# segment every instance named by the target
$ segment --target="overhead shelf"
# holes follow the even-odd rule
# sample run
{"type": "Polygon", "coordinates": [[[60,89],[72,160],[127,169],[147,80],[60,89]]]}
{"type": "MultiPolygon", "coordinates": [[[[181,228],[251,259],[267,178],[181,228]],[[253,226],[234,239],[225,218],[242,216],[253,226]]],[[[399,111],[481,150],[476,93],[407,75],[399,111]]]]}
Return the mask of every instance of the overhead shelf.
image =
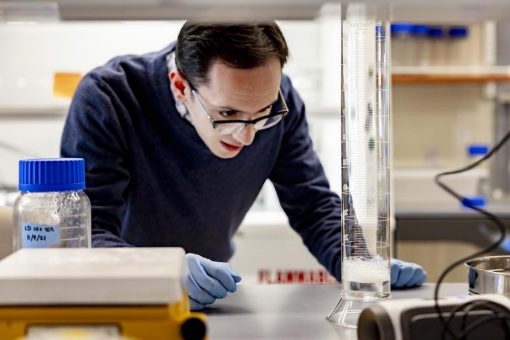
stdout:
{"type": "Polygon", "coordinates": [[[58,104],[44,104],[24,105],[22,104],[14,106],[8,106],[4,105],[0,106],[0,118],[7,118],[11,116],[16,116],[22,114],[26,116],[29,115],[33,115],[34,117],[53,116],[59,116],[66,115],[69,107],[69,102],[58,104]]]}
{"type": "Polygon", "coordinates": [[[498,82],[510,82],[510,67],[506,66],[451,66],[409,67],[405,67],[392,67],[392,80],[393,84],[432,84],[436,83],[447,84],[456,84],[498,82]]]}
{"type": "MultiPolygon", "coordinates": [[[[0,4],[10,3],[7,15],[5,11],[0,11],[0,22],[15,18],[33,17],[33,11],[29,6],[37,6],[36,17],[55,17],[52,5],[58,7],[58,15],[61,20],[163,20],[176,19],[213,20],[232,20],[309,19],[316,18],[320,13],[321,7],[325,4],[338,4],[359,3],[360,0],[225,0],[104,0],[0,0],[0,4]]],[[[380,6],[386,13],[381,19],[416,21],[434,19],[435,22],[447,22],[452,21],[475,22],[487,20],[510,20],[510,2],[506,0],[427,0],[366,0],[361,2],[380,6]]]]}

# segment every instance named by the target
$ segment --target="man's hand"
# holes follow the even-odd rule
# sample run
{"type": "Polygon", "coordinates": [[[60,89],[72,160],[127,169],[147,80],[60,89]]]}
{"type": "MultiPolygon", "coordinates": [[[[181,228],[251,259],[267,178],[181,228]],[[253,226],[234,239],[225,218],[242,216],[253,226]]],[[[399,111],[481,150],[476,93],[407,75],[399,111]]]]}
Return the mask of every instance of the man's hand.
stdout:
{"type": "Polygon", "coordinates": [[[202,309],[207,305],[214,303],[216,299],[225,298],[228,292],[233,293],[237,290],[237,283],[241,281],[241,277],[236,273],[228,263],[212,261],[196,254],[189,253],[185,255],[189,272],[186,281],[187,284],[191,310],[198,310],[202,309]]]}
{"type": "Polygon", "coordinates": [[[392,258],[390,262],[391,266],[391,284],[392,288],[396,288],[413,287],[421,286],[427,279],[427,275],[422,267],[414,263],[407,262],[392,258]]]}

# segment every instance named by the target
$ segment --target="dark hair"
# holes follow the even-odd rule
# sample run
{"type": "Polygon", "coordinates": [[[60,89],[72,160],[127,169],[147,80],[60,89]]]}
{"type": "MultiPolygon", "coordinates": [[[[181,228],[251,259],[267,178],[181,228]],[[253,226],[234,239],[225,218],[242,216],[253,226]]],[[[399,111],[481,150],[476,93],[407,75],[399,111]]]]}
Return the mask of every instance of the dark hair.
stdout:
{"type": "Polygon", "coordinates": [[[208,72],[211,65],[214,61],[218,60],[230,67],[243,69],[247,69],[262,66],[271,58],[278,58],[282,67],[286,63],[289,53],[285,39],[280,29],[276,23],[243,24],[221,24],[217,23],[209,24],[186,22],[180,31],[176,45],[176,65],[179,70],[194,87],[208,82],[208,72]]]}

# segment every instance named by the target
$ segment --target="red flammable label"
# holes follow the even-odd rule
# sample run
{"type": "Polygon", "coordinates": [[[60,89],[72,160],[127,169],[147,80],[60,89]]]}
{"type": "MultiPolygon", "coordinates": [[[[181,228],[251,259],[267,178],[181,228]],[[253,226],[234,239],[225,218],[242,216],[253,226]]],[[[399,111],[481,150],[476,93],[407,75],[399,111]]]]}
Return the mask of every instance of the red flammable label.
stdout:
{"type": "Polygon", "coordinates": [[[273,271],[265,269],[258,270],[258,284],[294,284],[292,283],[300,284],[335,284],[339,282],[325,270],[281,270],[273,271]]]}

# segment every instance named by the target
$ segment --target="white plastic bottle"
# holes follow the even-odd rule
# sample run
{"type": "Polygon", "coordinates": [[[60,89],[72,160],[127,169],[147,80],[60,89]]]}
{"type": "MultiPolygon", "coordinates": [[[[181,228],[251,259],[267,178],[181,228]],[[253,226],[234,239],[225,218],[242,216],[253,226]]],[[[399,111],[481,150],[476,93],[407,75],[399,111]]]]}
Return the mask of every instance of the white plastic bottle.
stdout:
{"type": "Polygon", "coordinates": [[[43,159],[19,160],[19,187],[20,193],[14,205],[14,217],[13,250],[15,251],[21,248],[63,248],[91,247],[91,206],[90,201],[84,191],[85,187],[85,163],[83,159],[77,158],[43,159]]]}

